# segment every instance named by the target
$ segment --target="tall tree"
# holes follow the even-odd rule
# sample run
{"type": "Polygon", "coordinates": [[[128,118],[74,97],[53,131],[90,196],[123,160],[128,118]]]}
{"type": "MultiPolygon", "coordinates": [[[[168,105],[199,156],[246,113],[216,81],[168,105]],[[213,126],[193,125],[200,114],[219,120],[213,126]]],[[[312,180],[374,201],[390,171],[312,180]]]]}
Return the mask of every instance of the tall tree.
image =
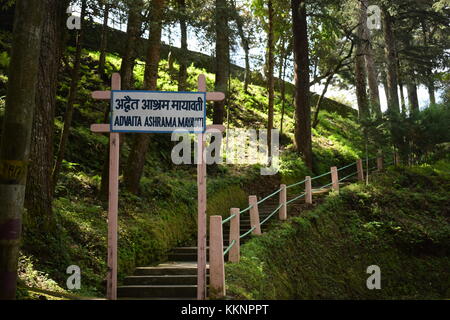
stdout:
{"type": "Polygon", "coordinates": [[[186,91],[187,73],[187,64],[186,53],[188,49],[187,39],[186,4],[186,0],[178,0],[179,13],[180,19],[179,17],[180,29],[180,36],[182,53],[180,59],[179,75],[178,84],[178,91],[186,91]]]}
{"type": "Polygon", "coordinates": [[[362,31],[361,35],[363,43],[362,44],[362,51],[364,55],[366,67],[369,89],[369,93],[370,111],[380,117],[382,113],[381,108],[379,92],[377,71],[375,67],[374,56],[371,44],[371,38],[370,31],[367,25],[368,16],[367,11],[369,4],[369,0],[361,0],[360,8],[361,12],[360,20],[362,31]]]}
{"type": "MultiPolygon", "coordinates": [[[[144,2],[141,0],[127,0],[125,3],[128,9],[127,32],[126,42],[122,56],[120,72],[121,76],[121,86],[122,90],[130,90],[134,89],[133,79],[134,81],[133,72],[137,56],[137,52],[136,48],[142,32],[142,25],[143,19],[142,12],[144,9],[144,2]]],[[[104,199],[106,199],[108,195],[109,179],[109,144],[108,144],[102,171],[102,176],[100,190],[100,196],[104,199]]],[[[105,109],[104,122],[107,123],[109,119],[110,107],[108,104],[105,109]]],[[[124,134],[120,134],[120,144],[122,145],[124,141],[124,134]]]]}
{"type": "Polygon", "coordinates": [[[309,73],[309,47],[308,38],[307,19],[306,0],[291,0],[291,4],[293,25],[293,35],[294,67],[295,89],[295,141],[297,149],[302,155],[307,166],[312,170],[313,164],[312,142],[311,131],[311,115],[309,91],[310,84],[309,73]]]}
{"type": "MultiPolygon", "coordinates": [[[[82,49],[82,43],[84,35],[83,25],[81,29],[77,31],[76,51],[75,52],[74,63],[72,71],[70,88],[67,106],[64,118],[64,124],[60,139],[56,161],[54,166],[52,178],[54,187],[55,190],[57,184],[69,137],[72,122],[74,107],[76,101],[80,76],[81,57],[82,49]]],[[[82,25],[86,14],[87,4],[87,0],[82,0],[80,17],[82,25]]]]}
{"type": "Polygon", "coordinates": [[[136,48],[138,40],[140,39],[142,23],[142,13],[144,6],[144,2],[141,0],[129,0],[126,2],[128,9],[127,36],[126,39],[125,49],[122,55],[122,59],[120,71],[121,77],[121,85],[123,90],[128,90],[133,88],[133,72],[137,55],[136,48]]]}
{"type": "Polygon", "coordinates": [[[414,73],[412,70],[411,75],[411,76],[408,80],[407,89],[408,95],[409,109],[411,113],[419,111],[419,104],[417,90],[417,86],[416,82],[414,78],[414,73]]]}
{"type": "Polygon", "coordinates": [[[385,45],[385,54],[387,66],[386,75],[387,73],[387,89],[389,93],[388,108],[391,112],[400,113],[399,101],[398,94],[398,79],[397,77],[398,73],[397,68],[395,34],[394,36],[393,22],[393,18],[389,12],[387,6],[382,6],[383,26],[383,30],[385,45]]]}
{"type": "Polygon", "coordinates": [[[268,69],[267,74],[268,100],[268,132],[267,136],[268,146],[268,156],[271,157],[271,147],[272,143],[271,134],[273,128],[274,108],[274,97],[275,93],[274,82],[274,51],[275,47],[274,42],[274,13],[273,2],[272,0],[268,0],[267,4],[268,6],[268,18],[269,22],[268,31],[268,41],[267,45],[268,49],[267,56],[267,61],[268,69]]]}
{"type": "Polygon", "coordinates": [[[25,205],[27,209],[27,222],[35,228],[45,231],[53,230],[55,223],[52,208],[53,193],[52,172],[54,162],[53,153],[54,125],[54,118],[56,103],[56,95],[58,75],[63,48],[63,38],[65,27],[65,13],[69,4],[69,0],[44,0],[45,16],[42,35],[42,42],[39,61],[39,68],[36,93],[36,105],[33,124],[30,162],[27,181],[25,205]]]}
{"type": "Polygon", "coordinates": [[[370,117],[369,100],[367,94],[367,82],[366,80],[367,76],[365,60],[366,52],[365,45],[366,37],[367,15],[367,9],[363,0],[360,4],[358,12],[359,20],[359,25],[357,29],[356,51],[355,64],[355,77],[356,93],[358,105],[359,115],[359,119],[363,121],[368,119],[370,117]]]}
{"type": "MultiPolygon", "coordinates": [[[[318,99],[315,107],[315,111],[313,116],[313,120],[312,127],[315,129],[319,122],[319,114],[321,107],[323,101],[330,85],[331,85],[332,81],[335,76],[345,65],[350,64],[350,60],[352,57],[355,44],[355,41],[351,41],[350,48],[347,55],[341,58],[333,69],[327,72],[328,76],[326,79],[324,87],[322,93],[318,99]]],[[[337,56],[342,56],[345,47],[343,47],[337,56]]]]}
{"type": "MultiPolygon", "coordinates": [[[[148,42],[148,47],[144,77],[144,89],[149,90],[157,90],[158,70],[160,56],[162,27],[165,4],[165,0],[152,0],[151,6],[150,27],[150,36],[148,42]]],[[[141,134],[136,135],[127,161],[127,165],[124,174],[124,180],[127,190],[135,194],[137,194],[139,190],[139,186],[143,171],[147,152],[149,147],[150,138],[150,134],[141,134]]]]}
{"type": "MultiPolygon", "coordinates": [[[[435,87],[435,85],[433,77],[433,71],[431,66],[429,66],[429,62],[427,61],[425,68],[426,78],[426,84],[428,91],[431,105],[432,104],[436,104],[435,87]]],[[[421,22],[422,30],[423,42],[424,48],[428,48],[429,46],[429,42],[428,38],[429,38],[427,30],[427,26],[424,18],[423,20],[423,17],[421,22]]]]}
{"type": "Polygon", "coordinates": [[[17,270],[22,220],[27,172],[29,158],[33,116],[35,107],[35,96],[40,54],[42,27],[44,12],[44,1],[17,0],[16,4],[15,13],[12,50],[9,70],[9,79],[0,148],[0,285],[0,300],[15,299],[16,293],[17,270]]]}
{"type": "Polygon", "coordinates": [[[231,0],[232,6],[233,11],[238,31],[239,36],[241,40],[242,47],[244,51],[245,58],[245,62],[244,85],[244,91],[248,93],[248,86],[250,82],[251,78],[250,61],[250,40],[246,35],[244,31],[244,24],[242,16],[237,8],[235,0],[231,0]]]}
{"type": "MultiPolygon", "coordinates": [[[[216,75],[215,84],[215,90],[226,94],[227,97],[228,90],[229,68],[230,32],[228,24],[228,17],[229,19],[227,0],[215,0],[215,22],[216,44],[215,71],[216,75]]],[[[213,123],[216,124],[223,124],[224,118],[226,100],[214,102],[213,123]]]]}
{"type": "Polygon", "coordinates": [[[100,47],[99,67],[98,69],[99,75],[104,78],[104,72],[106,60],[106,54],[108,39],[108,26],[109,16],[111,8],[110,0],[102,0],[101,3],[103,6],[103,20],[100,47]]]}
{"type": "Polygon", "coordinates": [[[280,62],[279,67],[280,93],[282,105],[281,111],[280,126],[280,136],[283,132],[284,118],[285,113],[286,101],[286,72],[288,59],[288,55],[292,50],[292,39],[287,40],[289,41],[287,48],[285,46],[286,39],[283,36],[283,40],[281,44],[280,51],[280,56],[279,54],[280,62]]]}
{"type": "Polygon", "coordinates": [[[401,110],[402,114],[406,114],[406,105],[404,91],[404,82],[402,73],[400,72],[401,68],[401,63],[399,58],[397,56],[397,70],[399,71],[398,74],[398,80],[400,95],[401,110]]]}

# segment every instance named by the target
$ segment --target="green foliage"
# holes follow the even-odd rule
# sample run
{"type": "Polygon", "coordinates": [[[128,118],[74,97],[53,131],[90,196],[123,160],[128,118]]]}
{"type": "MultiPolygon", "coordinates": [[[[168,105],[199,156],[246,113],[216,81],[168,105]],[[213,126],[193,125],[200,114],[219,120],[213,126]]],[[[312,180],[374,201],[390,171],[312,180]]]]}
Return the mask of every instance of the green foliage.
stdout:
{"type": "Polygon", "coordinates": [[[10,58],[7,52],[1,52],[0,55],[0,68],[5,69],[7,69],[9,65],[10,62],[10,58]]]}
{"type": "Polygon", "coordinates": [[[431,166],[427,165],[410,168],[390,168],[386,174],[376,176],[370,185],[355,184],[340,190],[340,194],[333,193],[324,203],[311,212],[303,212],[301,217],[295,217],[271,231],[246,243],[242,248],[241,263],[226,265],[227,294],[232,298],[241,299],[441,299],[450,297],[448,272],[450,261],[448,254],[450,247],[449,201],[448,192],[450,186],[449,161],[442,161],[431,166]],[[366,286],[366,268],[374,264],[381,267],[382,290],[368,290],[366,286]]]}
{"type": "Polygon", "coordinates": [[[404,115],[388,114],[388,119],[393,143],[400,147],[401,156],[405,159],[409,156],[413,156],[416,160],[430,160],[436,150],[437,154],[444,144],[450,143],[450,104],[444,103],[442,104],[432,105],[421,111],[411,113],[408,118],[404,115]]]}
{"type": "MultiPolygon", "coordinates": [[[[24,216],[24,236],[23,253],[33,259],[33,268],[48,275],[46,279],[64,287],[67,276],[65,270],[71,264],[80,265],[82,272],[82,296],[102,296],[105,291],[107,218],[106,204],[98,199],[101,177],[108,140],[107,136],[94,134],[88,129],[91,123],[101,123],[109,103],[94,101],[90,96],[91,91],[109,89],[109,83],[104,83],[96,73],[96,69],[99,53],[83,49],[79,92],[62,172],[56,191],[54,209],[57,225],[54,232],[44,234],[24,216]]],[[[157,151],[148,153],[144,175],[141,181],[141,193],[137,196],[124,192],[121,185],[119,209],[119,280],[131,273],[136,265],[152,265],[165,260],[169,251],[175,246],[195,244],[197,198],[195,166],[175,167],[170,162],[171,141],[164,136],[154,135],[151,140],[150,150],[157,151]]],[[[207,214],[228,216],[230,207],[247,207],[246,186],[251,185],[259,175],[259,166],[232,166],[225,164],[208,169],[208,193],[207,214]]],[[[345,162],[353,158],[357,151],[357,129],[348,135],[346,131],[355,126],[353,120],[345,118],[347,107],[324,100],[324,110],[334,110],[339,116],[323,112],[315,140],[317,150],[323,148],[332,150],[325,158],[329,161],[321,170],[335,162],[334,156],[345,162]],[[329,138],[321,139],[325,131],[329,138]]],[[[229,121],[231,127],[264,128],[267,121],[267,97],[265,88],[251,84],[248,93],[244,93],[242,81],[232,77],[229,104],[229,121]]],[[[299,156],[292,150],[291,139],[294,126],[292,99],[292,87],[287,87],[286,113],[284,121],[286,152],[282,153],[281,170],[285,180],[294,182],[310,173],[299,156]]],[[[62,122],[67,102],[74,47],[69,47],[59,82],[55,123],[55,137],[59,137],[63,126],[62,122]]],[[[161,60],[158,85],[159,90],[177,90],[176,74],[170,74],[167,60],[161,60]]],[[[188,69],[188,90],[196,91],[198,75],[205,74],[208,88],[214,88],[215,75],[192,64],[188,69]]],[[[108,75],[120,69],[120,59],[117,55],[107,54],[106,71],[108,75]]],[[[142,88],[144,77],[144,64],[138,61],[134,71],[136,88],[142,88]]],[[[126,159],[129,152],[131,137],[125,136],[120,159],[126,159]]],[[[277,96],[275,103],[275,123],[280,123],[281,101],[277,96]]],[[[26,271],[22,277],[33,277],[32,271],[26,271]]],[[[173,73],[179,66],[175,61],[173,73]]]]}
{"type": "MultiPolygon", "coordinates": [[[[31,287],[43,289],[54,292],[64,293],[67,291],[62,288],[53,280],[49,279],[49,275],[37,270],[34,265],[33,261],[31,257],[20,254],[18,265],[18,276],[20,280],[18,289],[17,298],[21,300],[26,300],[30,299],[32,300],[37,299],[43,294],[34,294],[26,290],[21,287],[22,284],[28,287],[31,287]]],[[[56,299],[53,297],[47,296],[46,299],[56,299]]]]}
{"type": "MultiPolygon", "coordinates": [[[[4,105],[3,99],[6,94],[6,85],[8,81],[7,72],[9,65],[10,61],[10,57],[6,51],[2,52],[0,52],[0,113],[1,111],[3,103],[4,105]]],[[[0,45],[2,40],[2,35],[0,32],[0,45]]]]}

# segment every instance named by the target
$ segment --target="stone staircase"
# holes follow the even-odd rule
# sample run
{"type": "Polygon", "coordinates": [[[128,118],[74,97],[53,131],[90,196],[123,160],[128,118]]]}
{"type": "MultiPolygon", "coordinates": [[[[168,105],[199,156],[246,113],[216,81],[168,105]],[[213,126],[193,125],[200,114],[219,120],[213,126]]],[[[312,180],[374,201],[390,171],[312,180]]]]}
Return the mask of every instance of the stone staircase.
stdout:
{"type": "MultiPolygon", "coordinates": [[[[134,274],[125,278],[122,286],[119,286],[117,293],[119,299],[141,299],[182,300],[186,299],[191,300],[196,300],[197,284],[197,247],[176,247],[168,255],[169,262],[153,267],[140,267],[136,268],[134,274]]],[[[264,219],[278,207],[278,197],[276,196],[262,203],[259,208],[260,222],[264,219]]],[[[240,235],[246,232],[251,228],[249,212],[247,211],[241,215],[240,228],[240,235]]],[[[224,245],[224,249],[229,245],[229,223],[225,223],[223,231],[224,245]]],[[[278,212],[271,219],[261,226],[262,233],[267,231],[272,221],[278,220],[278,212]]],[[[241,239],[241,245],[249,240],[251,235],[241,239]]],[[[225,256],[225,262],[229,258],[225,256]]]]}

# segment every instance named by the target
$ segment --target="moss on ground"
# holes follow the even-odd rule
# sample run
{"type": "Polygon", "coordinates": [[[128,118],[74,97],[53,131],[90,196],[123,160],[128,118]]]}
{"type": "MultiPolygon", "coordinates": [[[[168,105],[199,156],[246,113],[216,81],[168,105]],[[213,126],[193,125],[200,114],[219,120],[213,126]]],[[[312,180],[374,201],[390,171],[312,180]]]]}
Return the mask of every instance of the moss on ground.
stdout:
{"type": "Polygon", "coordinates": [[[389,168],[385,174],[376,175],[369,186],[354,184],[342,189],[340,194],[332,193],[324,203],[312,211],[303,213],[260,237],[252,239],[242,247],[242,255],[240,264],[226,264],[227,292],[230,297],[237,299],[450,299],[450,200],[448,192],[450,188],[449,162],[442,161],[432,166],[428,165],[410,168],[389,168]],[[366,281],[369,276],[366,272],[369,265],[378,265],[381,269],[381,290],[367,290],[366,281]]]}
{"type": "MultiPolygon", "coordinates": [[[[22,251],[25,263],[20,277],[24,282],[44,288],[65,288],[67,266],[74,264],[81,266],[82,276],[82,290],[78,294],[89,296],[103,296],[105,291],[107,219],[107,205],[99,196],[102,167],[106,160],[107,136],[94,134],[88,129],[92,123],[104,123],[105,112],[109,107],[108,102],[93,100],[90,95],[91,91],[109,89],[109,83],[103,81],[96,72],[100,53],[90,50],[83,50],[79,88],[61,177],[56,187],[54,210],[57,228],[53,233],[44,233],[32,224],[33,219],[25,213],[22,251]]],[[[135,266],[155,264],[165,259],[169,250],[175,246],[195,243],[196,209],[196,171],[193,165],[175,166],[171,163],[170,154],[173,144],[167,135],[152,135],[150,151],[147,156],[144,175],[141,181],[141,193],[137,196],[129,194],[120,189],[119,227],[119,279],[132,272],[135,266]]],[[[319,165],[313,171],[325,172],[329,166],[351,161],[362,152],[359,143],[361,139],[352,108],[325,98],[319,124],[314,134],[314,147],[319,165]]],[[[208,168],[208,214],[228,216],[230,207],[247,207],[248,186],[260,180],[259,171],[260,165],[249,166],[224,164],[208,168]]],[[[267,93],[265,87],[251,84],[248,93],[244,92],[242,82],[233,74],[231,81],[227,121],[231,128],[246,128],[263,129],[267,122],[267,93]]],[[[283,183],[291,183],[303,178],[309,172],[293,147],[294,110],[291,87],[288,83],[284,122],[284,133],[281,138],[283,152],[280,160],[283,183]]],[[[54,132],[55,151],[63,125],[70,85],[70,74],[73,64],[74,48],[68,46],[59,76],[54,132]]],[[[0,123],[4,110],[4,98],[7,81],[6,71],[9,59],[7,45],[10,41],[7,34],[0,34],[0,123]]],[[[160,63],[158,90],[176,90],[178,62],[174,62],[174,69],[170,71],[167,60],[163,59],[160,63]]],[[[214,88],[214,74],[193,64],[188,67],[187,90],[197,91],[198,74],[205,74],[208,88],[214,88]]],[[[116,54],[107,54],[106,72],[109,76],[120,69],[120,57],[116,54]]],[[[144,62],[138,60],[134,72],[136,89],[142,88],[144,76],[144,62]]],[[[278,92],[275,102],[275,127],[280,126],[282,103],[278,92]]],[[[125,135],[120,159],[127,159],[133,135],[125,135]]],[[[212,117],[212,108],[208,108],[208,124],[212,117]]],[[[25,298],[28,293],[20,291],[19,296],[25,298]]],[[[121,161],[121,173],[127,161],[121,161]]]]}

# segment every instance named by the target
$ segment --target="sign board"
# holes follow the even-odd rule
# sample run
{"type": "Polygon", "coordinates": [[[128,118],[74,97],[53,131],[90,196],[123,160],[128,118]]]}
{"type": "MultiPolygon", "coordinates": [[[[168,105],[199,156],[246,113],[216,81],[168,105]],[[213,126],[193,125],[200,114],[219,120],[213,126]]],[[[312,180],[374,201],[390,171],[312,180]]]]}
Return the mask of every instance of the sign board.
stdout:
{"type": "Polygon", "coordinates": [[[113,91],[111,93],[111,132],[165,133],[170,133],[176,130],[183,130],[193,133],[203,133],[206,129],[206,92],[171,92],[149,91],[113,91]]]}

